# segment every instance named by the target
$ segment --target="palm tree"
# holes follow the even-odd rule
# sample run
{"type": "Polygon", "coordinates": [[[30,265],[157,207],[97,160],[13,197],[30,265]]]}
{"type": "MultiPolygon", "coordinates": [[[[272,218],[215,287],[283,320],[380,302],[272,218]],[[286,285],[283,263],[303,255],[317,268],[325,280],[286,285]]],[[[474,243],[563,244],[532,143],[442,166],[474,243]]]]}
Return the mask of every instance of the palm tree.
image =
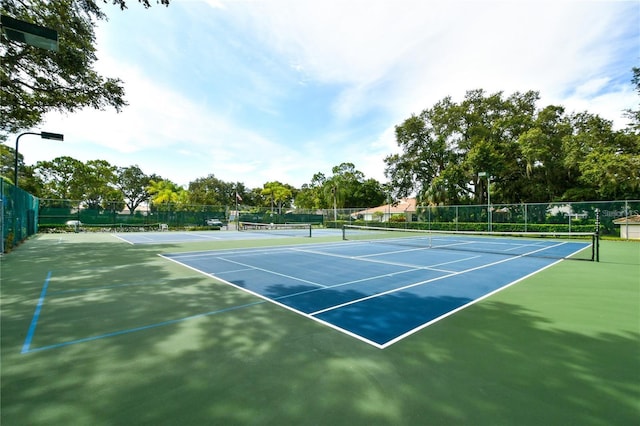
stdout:
{"type": "Polygon", "coordinates": [[[158,181],[151,180],[148,189],[148,191],[151,196],[151,203],[157,205],[175,203],[179,203],[185,200],[186,191],[178,185],[168,180],[156,180],[158,181]]]}
{"type": "Polygon", "coordinates": [[[272,182],[268,182],[264,184],[264,188],[260,193],[265,196],[269,196],[271,203],[271,208],[273,212],[274,203],[277,203],[279,212],[280,215],[282,212],[282,207],[284,203],[291,199],[292,195],[292,191],[286,186],[279,182],[276,181],[272,182]]]}
{"type": "Polygon", "coordinates": [[[337,208],[340,207],[340,208],[344,207],[344,201],[346,197],[345,190],[345,186],[342,181],[341,177],[339,175],[335,175],[326,181],[323,187],[324,196],[326,200],[329,200],[329,204],[333,206],[334,212],[334,220],[337,220],[337,208]]]}

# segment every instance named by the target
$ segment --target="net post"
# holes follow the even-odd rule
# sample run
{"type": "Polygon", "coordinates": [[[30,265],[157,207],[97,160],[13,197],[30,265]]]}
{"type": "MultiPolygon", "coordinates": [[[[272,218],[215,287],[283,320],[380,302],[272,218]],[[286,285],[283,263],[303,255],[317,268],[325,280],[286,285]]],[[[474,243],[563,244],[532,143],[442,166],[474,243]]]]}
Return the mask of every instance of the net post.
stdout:
{"type": "Polygon", "coordinates": [[[312,225],[313,224],[309,223],[309,230],[308,228],[309,232],[308,237],[311,238],[312,236],[312,225]]]}
{"type": "Polygon", "coordinates": [[[600,229],[600,209],[596,209],[596,222],[595,226],[596,226],[594,239],[595,238],[594,246],[595,256],[595,261],[599,263],[599,251],[600,229]]]}
{"type": "Polygon", "coordinates": [[[342,238],[343,240],[347,240],[346,235],[346,225],[343,224],[342,227],[342,238]]]}

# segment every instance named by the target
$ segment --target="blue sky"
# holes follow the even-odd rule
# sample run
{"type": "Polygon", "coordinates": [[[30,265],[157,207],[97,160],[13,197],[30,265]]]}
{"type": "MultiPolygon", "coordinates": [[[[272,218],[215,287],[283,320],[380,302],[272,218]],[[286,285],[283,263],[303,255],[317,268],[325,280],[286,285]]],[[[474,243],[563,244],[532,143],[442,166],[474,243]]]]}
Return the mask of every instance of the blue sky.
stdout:
{"type": "Polygon", "coordinates": [[[331,176],[331,167],[349,161],[367,176],[384,182],[384,157],[397,151],[393,127],[448,95],[460,102],[466,91],[481,88],[489,92],[541,91],[539,106],[562,104],[569,112],[586,110],[612,120],[618,128],[626,124],[621,111],[638,107],[638,97],[630,83],[632,66],[640,66],[640,1],[551,1],[305,0],[173,0],[168,8],[156,5],[146,10],[131,0],[127,11],[105,5],[109,20],[96,27],[100,73],[124,80],[128,105],[123,112],[86,110],[70,114],[50,113],[40,130],[65,133],[64,143],[25,138],[19,147],[28,165],[66,154],[80,160],[104,159],[117,166],[139,165],[146,174],[154,173],[186,187],[190,181],[212,174],[227,182],[239,181],[252,188],[274,180],[300,187],[319,171],[331,176]]]}

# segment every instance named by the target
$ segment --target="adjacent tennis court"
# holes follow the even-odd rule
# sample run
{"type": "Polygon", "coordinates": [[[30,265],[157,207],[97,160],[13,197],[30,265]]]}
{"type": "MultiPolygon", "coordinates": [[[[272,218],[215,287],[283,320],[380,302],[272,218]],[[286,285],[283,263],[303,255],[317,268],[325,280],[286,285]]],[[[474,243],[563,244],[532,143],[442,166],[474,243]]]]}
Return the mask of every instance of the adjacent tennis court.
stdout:
{"type": "MultiPolygon", "coordinates": [[[[589,242],[514,238],[491,238],[450,234],[421,234],[400,238],[371,239],[371,229],[359,228],[359,241],[262,249],[194,252],[162,255],[167,258],[332,327],[380,348],[384,348],[438,320],[557,262],[559,258],[569,257],[590,247],[589,242]]],[[[389,230],[375,230],[383,233],[389,230]]]]}
{"type": "Polygon", "coordinates": [[[335,236],[340,234],[340,230],[334,229],[312,229],[311,224],[261,224],[239,223],[238,232],[234,230],[210,231],[182,231],[160,232],[136,232],[112,233],[115,237],[130,244],[155,244],[228,241],[247,240],[258,240],[285,239],[295,237],[303,238],[308,237],[335,236]]]}

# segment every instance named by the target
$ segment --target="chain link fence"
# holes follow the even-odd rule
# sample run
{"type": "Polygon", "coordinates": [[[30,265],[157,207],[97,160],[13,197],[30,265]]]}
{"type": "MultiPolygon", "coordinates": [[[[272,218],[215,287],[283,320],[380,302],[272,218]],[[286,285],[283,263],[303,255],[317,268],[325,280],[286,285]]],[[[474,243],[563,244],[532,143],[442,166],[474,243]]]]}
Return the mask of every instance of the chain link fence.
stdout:
{"type": "Polygon", "coordinates": [[[625,200],[619,201],[536,203],[477,205],[438,206],[419,206],[413,211],[393,214],[391,208],[386,214],[383,206],[372,214],[370,209],[331,209],[323,211],[326,227],[340,227],[344,224],[367,225],[383,224],[385,226],[412,229],[421,229],[463,231],[528,232],[599,232],[603,235],[620,237],[620,227],[634,226],[629,218],[640,214],[640,200],[625,200]]]}
{"type": "Polygon", "coordinates": [[[156,205],[149,205],[145,204],[131,211],[123,207],[122,203],[106,203],[98,208],[87,207],[83,202],[74,200],[46,199],[40,199],[39,222],[40,228],[49,230],[64,229],[68,227],[81,226],[86,230],[142,230],[158,228],[162,225],[173,227],[206,226],[207,221],[214,219],[224,221],[229,215],[228,207],[224,206],[198,205],[179,205],[167,203],[156,205]]]}
{"type": "Polygon", "coordinates": [[[629,239],[629,227],[636,226],[630,218],[640,214],[640,200],[507,204],[440,206],[418,206],[414,210],[396,214],[383,205],[373,209],[353,208],[304,210],[298,209],[280,213],[272,209],[244,206],[227,206],[162,204],[141,205],[132,212],[125,208],[122,203],[107,203],[99,208],[90,208],[80,201],[52,199],[39,199],[0,178],[2,252],[9,250],[29,236],[41,231],[97,230],[101,231],[150,230],[174,228],[205,227],[214,220],[222,221],[226,225],[237,221],[267,223],[305,223],[332,228],[339,228],[344,224],[381,225],[416,229],[513,232],[595,232],[597,227],[601,235],[620,237],[621,227],[625,227],[623,234],[629,239]]]}
{"type": "Polygon", "coordinates": [[[280,213],[266,209],[241,206],[236,211],[234,206],[190,205],[166,203],[155,205],[144,204],[133,211],[123,208],[122,203],[106,203],[104,207],[96,208],[90,208],[80,201],[52,199],[42,199],[40,202],[39,219],[40,228],[50,230],[66,230],[80,226],[84,230],[146,230],[159,229],[165,226],[169,228],[200,227],[206,226],[214,220],[220,220],[224,225],[238,221],[265,223],[310,223],[316,225],[322,225],[324,220],[322,213],[291,211],[280,213]]]}
{"type": "Polygon", "coordinates": [[[0,253],[8,252],[14,247],[28,237],[36,233],[38,229],[38,214],[39,202],[38,198],[6,181],[0,177],[0,232],[2,239],[0,253]]]}

